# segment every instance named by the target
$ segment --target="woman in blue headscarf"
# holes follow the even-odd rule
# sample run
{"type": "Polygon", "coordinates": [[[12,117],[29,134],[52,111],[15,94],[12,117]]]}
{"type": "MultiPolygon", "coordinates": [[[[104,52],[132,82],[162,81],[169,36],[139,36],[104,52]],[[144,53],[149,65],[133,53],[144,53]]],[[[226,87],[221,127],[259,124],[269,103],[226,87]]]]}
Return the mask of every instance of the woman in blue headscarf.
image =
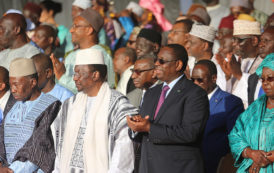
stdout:
{"type": "Polygon", "coordinates": [[[237,172],[262,173],[274,173],[274,168],[273,164],[274,158],[274,53],[270,53],[272,54],[267,55],[256,71],[257,75],[260,76],[262,83],[262,87],[265,93],[247,108],[247,110],[241,114],[237,120],[235,125],[233,129],[229,135],[229,141],[232,153],[235,160],[235,166],[240,168],[238,168],[237,172]]]}

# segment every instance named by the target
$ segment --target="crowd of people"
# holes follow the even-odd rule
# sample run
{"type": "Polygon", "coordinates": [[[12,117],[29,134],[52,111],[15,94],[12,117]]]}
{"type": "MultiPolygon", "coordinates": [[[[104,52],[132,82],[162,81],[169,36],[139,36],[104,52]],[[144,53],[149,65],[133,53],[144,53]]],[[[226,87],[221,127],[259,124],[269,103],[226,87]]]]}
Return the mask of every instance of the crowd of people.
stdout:
{"type": "Polygon", "coordinates": [[[45,0],[37,4],[29,1],[22,10],[10,9],[0,18],[0,173],[108,173],[236,173],[274,173],[274,13],[268,15],[253,6],[254,0],[230,0],[230,8],[223,6],[216,0],[203,0],[204,4],[192,4],[186,14],[179,14],[173,25],[164,16],[164,5],[158,0],[141,0],[137,3],[132,1],[123,11],[116,12],[112,1],[102,0],[74,0],[71,11],[72,26],[68,28],[56,22],[55,15],[62,12],[62,4],[51,0],[45,0]]]}

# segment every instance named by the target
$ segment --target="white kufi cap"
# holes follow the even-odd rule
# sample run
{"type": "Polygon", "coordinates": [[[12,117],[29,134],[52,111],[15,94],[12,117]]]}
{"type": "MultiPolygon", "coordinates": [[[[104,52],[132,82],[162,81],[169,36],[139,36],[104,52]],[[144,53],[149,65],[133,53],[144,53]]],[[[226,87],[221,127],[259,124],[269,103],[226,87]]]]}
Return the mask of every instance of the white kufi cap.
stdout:
{"type": "Polygon", "coordinates": [[[88,48],[86,49],[78,50],[76,54],[76,60],[75,65],[83,65],[96,64],[100,64],[105,65],[104,61],[104,57],[102,51],[101,51],[97,49],[92,48],[88,48]]]}
{"type": "Polygon", "coordinates": [[[233,35],[261,35],[260,24],[260,23],[255,21],[239,20],[234,20],[233,23],[234,26],[233,35]]]}
{"type": "Polygon", "coordinates": [[[72,5],[79,7],[85,10],[86,9],[91,7],[92,6],[92,2],[91,1],[93,0],[75,0],[72,5]]]}
{"type": "Polygon", "coordinates": [[[212,42],[214,42],[214,40],[216,36],[216,29],[215,31],[214,27],[200,24],[193,24],[192,28],[189,34],[200,38],[207,41],[212,42]]]}

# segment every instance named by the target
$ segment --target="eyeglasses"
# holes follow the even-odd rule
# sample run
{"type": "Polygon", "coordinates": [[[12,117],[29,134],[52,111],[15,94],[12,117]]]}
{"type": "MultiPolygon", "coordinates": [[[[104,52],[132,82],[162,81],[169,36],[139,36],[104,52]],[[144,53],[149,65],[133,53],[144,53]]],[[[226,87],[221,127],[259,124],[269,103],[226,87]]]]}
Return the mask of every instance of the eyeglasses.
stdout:
{"type": "Polygon", "coordinates": [[[233,42],[241,44],[241,45],[245,43],[247,39],[253,38],[251,37],[247,37],[243,38],[233,37],[233,42]]]}
{"type": "Polygon", "coordinates": [[[70,27],[73,28],[86,27],[90,27],[92,25],[78,25],[74,24],[70,27]]]}
{"type": "Polygon", "coordinates": [[[139,75],[143,72],[153,70],[155,68],[151,68],[151,69],[140,70],[134,69],[130,69],[132,73],[137,73],[135,74],[139,75]]]}
{"type": "Polygon", "coordinates": [[[171,60],[165,60],[157,58],[155,62],[160,62],[158,63],[162,65],[169,62],[177,61],[179,59],[171,60]]]}
{"type": "Polygon", "coordinates": [[[194,82],[197,81],[199,83],[203,83],[204,82],[202,78],[192,78],[190,79],[194,82]]]}
{"type": "Polygon", "coordinates": [[[274,81],[274,77],[270,77],[264,78],[261,77],[260,79],[262,83],[267,81],[268,82],[273,82],[274,81]]]}

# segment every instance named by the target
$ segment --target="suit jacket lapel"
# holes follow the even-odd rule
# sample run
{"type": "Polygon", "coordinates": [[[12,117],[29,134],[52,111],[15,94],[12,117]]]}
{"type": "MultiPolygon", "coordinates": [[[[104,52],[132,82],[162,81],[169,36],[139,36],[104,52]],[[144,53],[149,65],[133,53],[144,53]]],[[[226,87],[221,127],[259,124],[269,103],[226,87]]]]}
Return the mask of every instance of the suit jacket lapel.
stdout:
{"type": "MultiPolygon", "coordinates": [[[[185,76],[183,76],[174,86],[171,90],[169,94],[166,98],[159,111],[156,117],[155,121],[157,122],[161,118],[168,107],[173,100],[174,98],[178,97],[178,94],[182,92],[184,88],[184,85],[182,85],[185,79],[186,80],[187,80],[185,76]]],[[[155,106],[154,112],[155,112],[158,102],[157,100],[156,108],[155,106]]]]}
{"type": "MultiPolygon", "coordinates": [[[[154,89],[157,90],[153,93],[152,97],[153,98],[148,101],[152,101],[150,103],[146,103],[146,104],[150,104],[151,109],[150,110],[149,114],[148,114],[150,117],[150,121],[154,121],[154,116],[158,103],[161,93],[163,85],[162,83],[161,85],[157,86],[158,87],[154,89]]],[[[146,116],[145,114],[144,116],[146,116]]]]}

